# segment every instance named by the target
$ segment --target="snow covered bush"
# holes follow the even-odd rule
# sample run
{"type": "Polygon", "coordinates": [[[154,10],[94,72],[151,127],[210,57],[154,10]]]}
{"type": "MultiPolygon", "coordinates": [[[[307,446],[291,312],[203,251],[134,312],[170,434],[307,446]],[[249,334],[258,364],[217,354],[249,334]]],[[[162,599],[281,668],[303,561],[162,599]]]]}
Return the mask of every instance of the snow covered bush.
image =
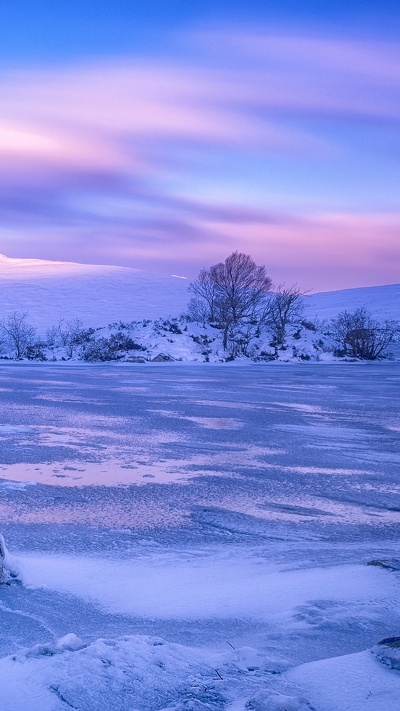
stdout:
{"type": "Polygon", "coordinates": [[[343,311],[330,323],[330,333],[337,345],[336,354],[340,356],[346,355],[365,360],[374,360],[385,355],[387,347],[399,337],[400,331],[400,324],[392,319],[379,322],[373,319],[371,314],[364,308],[359,308],[352,312],[343,311]]]}
{"type": "Polygon", "coordinates": [[[26,350],[26,357],[28,360],[43,361],[47,361],[46,349],[47,345],[45,341],[37,340],[29,345],[26,350]]]}
{"type": "Polygon", "coordinates": [[[48,330],[47,335],[47,342],[50,347],[59,347],[64,350],[64,354],[67,359],[71,359],[74,355],[77,349],[81,343],[87,331],[84,327],[83,323],[80,319],[76,318],[69,320],[61,318],[57,325],[48,330]]]}
{"type": "Polygon", "coordinates": [[[90,339],[84,346],[82,350],[82,359],[88,362],[93,362],[97,361],[102,362],[122,360],[129,353],[140,351],[145,351],[146,349],[135,341],[125,333],[119,331],[112,334],[108,337],[103,336],[90,339]]]}
{"type": "Polygon", "coordinates": [[[34,328],[28,323],[28,313],[15,311],[8,318],[4,319],[0,322],[0,329],[5,346],[9,348],[14,358],[19,359],[26,357],[28,348],[32,345],[35,340],[36,333],[34,328]]]}

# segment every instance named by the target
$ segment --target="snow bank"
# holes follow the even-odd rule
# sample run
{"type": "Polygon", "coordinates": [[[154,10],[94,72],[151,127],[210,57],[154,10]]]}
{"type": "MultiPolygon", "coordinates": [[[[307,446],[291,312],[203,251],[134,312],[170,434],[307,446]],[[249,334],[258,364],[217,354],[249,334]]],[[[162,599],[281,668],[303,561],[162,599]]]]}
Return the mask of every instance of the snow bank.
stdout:
{"type": "Polygon", "coordinates": [[[0,708],[25,711],[29,699],[29,711],[61,711],[67,707],[87,711],[102,711],[115,708],[120,711],[216,711],[223,708],[227,711],[370,711],[398,711],[400,675],[378,661],[375,655],[368,651],[305,664],[290,670],[284,675],[272,675],[268,668],[268,660],[262,653],[250,648],[222,651],[205,647],[199,648],[168,642],[160,637],[136,635],[113,639],[101,639],[85,644],[71,632],[63,638],[19,652],[15,655],[0,659],[0,708]],[[240,663],[246,658],[256,660],[257,668],[240,663]]]}
{"type": "Polygon", "coordinates": [[[161,638],[148,636],[128,636],[118,640],[100,639],[85,645],[72,633],[61,639],[20,652],[16,655],[0,659],[0,708],[15,711],[26,711],[29,698],[29,711],[59,711],[68,707],[85,711],[103,711],[108,708],[123,711],[202,711],[225,708],[237,709],[306,711],[312,707],[275,692],[259,688],[275,681],[268,674],[266,662],[261,653],[247,649],[242,655],[240,650],[219,651],[170,643],[161,638]],[[236,666],[235,659],[250,654],[258,657],[259,675],[254,675],[254,670],[236,666]],[[272,706],[264,705],[267,698],[273,702],[272,706]],[[289,698],[291,705],[283,705],[289,698]]]}
{"type": "Polygon", "coordinates": [[[400,676],[398,672],[389,670],[385,665],[380,663],[371,651],[364,652],[323,660],[302,665],[288,672],[287,677],[306,693],[313,701],[318,711],[365,711],[369,709],[373,711],[398,711],[400,702],[400,676]]]}
{"type": "Polygon", "coordinates": [[[399,595],[396,579],[373,567],[353,565],[293,570],[282,570],[240,549],[226,555],[222,549],[214,548],[207,553],[195,550],[189,551],[183,556],[178,553],[151,553],[128,561],[69,556],[39,555],[19,556],[24,584],[34,588],[47,588],[88,600],[115,614],[126,614],[147,619],[185,619],[190,620],[215,618],[224,619],[237,618],[266,619],[298,628],[307,624],[307,614],[312,615],[322,601],[337,601],[339,608],[334,614],[340,615],[340,604],[343,606],[343,615],[348,614],[348,604],[357,604],[358,614],[362,614],[363,606],[375,600],[394,599],[399,595]]]}

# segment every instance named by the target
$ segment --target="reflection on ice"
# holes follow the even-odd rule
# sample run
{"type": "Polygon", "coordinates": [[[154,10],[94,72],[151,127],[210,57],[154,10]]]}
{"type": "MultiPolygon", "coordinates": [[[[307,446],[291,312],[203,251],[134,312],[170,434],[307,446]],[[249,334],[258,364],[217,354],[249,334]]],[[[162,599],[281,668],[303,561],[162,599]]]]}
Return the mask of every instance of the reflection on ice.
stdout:
{"type": "Polygon", "coordinates": [[[182,462],[178,460],[170,460],[168,464],[159,462],[155,464],[138,463],[124,464],[116,460],[108,459],[100,462],[93,462],[70,460],[57,464],[41,463],[41,465],[22,463],[7,465],[0,465],[0,476],[8,480],[22,482],[33,482],[56,486],[66,486],[70,487],[83,486],[125,486],[133,484],[143,484],[150,478],[155,482],[164,484],[182,480],[194,475],[177,468],[182,462]]]}
{"type": "MultiPolygon", "coordinates": [[[[176,452],[182,451],[182,457],[165,457],[154,460],[139,449],[135,453],[133,449],[128,452],[120,452],[120,458],[114,458],[119,448],[115,446],[108,446],[104,455],[96,461],[89,461],[83,458],[67,459],[61,461],[34,463],[21,462],[13,464],[0,464],[0,479],[21,482],[34,482],[50,485],[74,487],[79,486],[125,486],[133,484],[157,483],[161,484],[184,483],[191,478],[203,475],[223,476],[232,475],[242,469],[245,461],[247,469],[266,469],[271,465],[265,464],[265,458],[284,453],[282,450],[258,447],[248,449],[241,447],[234,447],[228,452],[217,448],[204,454],[198,454],[189,448],[183,447],[176,452]]],[[[155,439],[156,444],[174,441],[160,434],[155,439]]],[[[52,442],[65,443],[57,439],[52,442]]]]}

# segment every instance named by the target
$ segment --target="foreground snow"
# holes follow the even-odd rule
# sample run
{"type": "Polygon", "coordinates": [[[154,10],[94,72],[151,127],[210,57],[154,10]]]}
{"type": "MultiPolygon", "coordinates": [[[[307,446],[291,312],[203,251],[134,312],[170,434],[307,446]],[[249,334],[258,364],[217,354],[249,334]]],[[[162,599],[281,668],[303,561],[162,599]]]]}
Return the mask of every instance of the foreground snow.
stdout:
{"type": "Polygon", "coordinates": [[[373,711],[398,711],[400,675],[383,664],[371,650],[302,665],[280,675],[267,656],[250,647],[221,652],[169,643],[159,637],[129,636],[116,640],[100,639],[88,645],[72,633],[53,642],[36,646],[0,660],[1,687],[0,692],[1,708],[25,711],[28,701],[30,711],[61,711],[67,707],[95,711],[111,708],[122,711],[202,711],[221,709],[228,711],[363,711],[367,708],[373,711]]]}
{"type": "Polygon", "coordinates": [[[28,698],[30,711],[57,711],[67,707],[94,711],[112,708],[121,711],[146,710],[173,711],[219,709],[224,708],[231,711],[259,710],[292,711],[305,711],[314,707],[303,697],[279,692],[274,689],[273,674],[268,670],[270,660],[256,650],[247,647],[222,653],[167,642],[161,638],[134,636],[113,640],[100,639],[90,644],[85,644],[72,633],[52,643],[37,646],[0,661],[1,686],[0,691],[0,702],[4,708],[11,708],[15,711],[25,711],[28,698]],[[263,676],[270,679],[270,688],[259,688],[263,676]]]}
{"type": "Polygon", "coordinates": [[[399,708],[400,700],[400,673],[383,664],[371,650],[363,652],[315,662],[300,666],[290,671],[287,676],[289,680],[297,684],[305,693],[309,694],[319,711],[364,711],[368,709],[375,711],[394,711],[399,708]]]}
{"type": "MultiPolygon", "coordinates": [[[[364,711],[365,703],[374,711],[396,711],[399,702],[400,675],[368,651],[301,665],[291,669],[288,661],[259,648],[244,646],[237,648],[229,641],[221,645],[194,647],[169,643],[165,639],[136,636],[85,643],[72,633],[59,640],[37,645],[11,658],[0,660],[0,671],[7,679],[0,692],[0,700],[7,705],[12,700],[16,710],[24,708],[24,698],[36,688],[38,709],[59,709],[54,697],[75,708],[92,710],[113,706],[121,710],[142,709],[224,709],[231,711],[304,711],[316,708],[320,711],[364,711]],[[121,679],[124,691],[121,698],[121,679]]],[[[183,553],[161,552],[143,554],[138,560],[127,561],[34,555],[20,558],[23,582],[30,588],[41,588],[75,596],[99,605],[111,614],[123,614],[143,619],[193,621],[243,618],[268,621],[270,637],[298,635],[325,610],[337,622],[349,615],[362,621],[377,607],[392,609],[400,604],[398,579],[376,567],[352,566],[290,570],[269,566],[261,557],[248,559],[248,551],[209,550],[187,550],[183,553]]]]}
{"type": "Polygon", "coordinates": [[[230,549],[228,553],[216,546],[207,552],[193,548],[180,553],[174,551],[143,553],[136,559],[122,560],[64,556],[39,556],[19,557],[23,583],[30,587],[51,589],[58,592],[71,594],[99,605],[106,611],[115,614],[127,614],[139,618],[196,620],[245,618],[258,620],[267,619],[270,624],[291,626],[296,629],[303,625],[301,611],[304,607],[304,621],[311,615],[312,601],[316,600],[322,609],[324,604],[334,607],[337,619],[346,614],[348,604],[354,607],[353,614],[361,616],[375,605],[393,607],[400,602],[398,583],[394,576],[373,566],[357,565],[291,570],[268,564],[262,556],[255,556],[245,549],[230,549]]]}

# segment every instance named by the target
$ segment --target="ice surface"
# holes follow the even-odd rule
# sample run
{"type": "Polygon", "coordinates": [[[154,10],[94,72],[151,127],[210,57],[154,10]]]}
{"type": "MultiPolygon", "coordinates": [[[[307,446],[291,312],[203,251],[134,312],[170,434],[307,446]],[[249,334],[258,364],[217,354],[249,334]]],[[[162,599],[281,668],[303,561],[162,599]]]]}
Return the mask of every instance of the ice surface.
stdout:
{"type": "Polygon", "coordinates": [[[397,711],[400,697],[400,674],[369,651],[380,640],[400,633],[400,572],[366,564],[372,560],[397,560],[400,514],[398,362],[376,364],[240,366],[78,366],[7,364],[1,366],[0,439],[0,528],[11,554],[7,584],[0,585],[0,710],[6,709],[40,711],[74,708],[83,711],[269,711],[383,711],[397,711]]]}

